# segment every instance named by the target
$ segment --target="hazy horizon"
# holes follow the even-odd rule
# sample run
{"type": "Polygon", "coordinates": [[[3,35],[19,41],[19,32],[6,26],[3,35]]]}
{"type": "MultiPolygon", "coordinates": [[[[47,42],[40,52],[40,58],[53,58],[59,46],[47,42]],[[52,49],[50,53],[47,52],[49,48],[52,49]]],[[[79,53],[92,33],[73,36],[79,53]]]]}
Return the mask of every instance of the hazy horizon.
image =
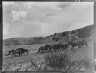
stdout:
{"type": "Polygon", "coordinates": [[[92,2],[13,2],[15,1],[11,2],[4,1],[3,4],[3,39],[13,38],[20,37],[24,38],[31,37],[41,37],[51,35],[55,33],[61,33],[59,32],[69,31],[81,28],[89,25],[93,25],[94,15],[93,16],[94,12],[94,3],[92,2]]]}

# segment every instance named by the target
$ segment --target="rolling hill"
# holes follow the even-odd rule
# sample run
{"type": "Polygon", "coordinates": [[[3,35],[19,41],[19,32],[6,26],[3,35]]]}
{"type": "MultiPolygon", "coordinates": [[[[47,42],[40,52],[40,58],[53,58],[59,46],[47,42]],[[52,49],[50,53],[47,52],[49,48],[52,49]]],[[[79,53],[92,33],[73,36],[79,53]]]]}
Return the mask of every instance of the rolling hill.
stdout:
{"type": "MultiPolygon", "coordinates": [[[[23,71],[27,68],[30,71],[34,71],[33,67],[35,67],[31,64],[29,63],[31,63],[30,59],[34,60],[34,58],[37,65],[38,62],[43,63],[40,61],[44,60],[44,56],[48,54],[56,53],[57,54],[65,54],[69,56],[70,56],[71,60],[74,61],[80,61],[80,65],[80,66],[84,64],[82,63],[83,62],[86,60],[87,63],[88,61],[88,65],[89,65],[91,66],[87,67],[85,71],[81,71],[84,73],[93,73],[93,65],[94,51],[93,47],[94,49],[93,43],[89,43],[91,42],[87,43],[89,44],[86,48],[85,46],[80,48],[77,48],[76,51],[72,50],[68,50],[53,52],[49,52],[41,54],[35,53],[38,51],[39,47],[40,47],[45,44],[63,43],[65,43],[69,41],[79,40],[80,39],[84,39],[84,38],[89,40],[90,38],[93,39],[93,32],[94,34],[93,29],[94,31],[93,26],[95,25],[89,25],[91,26],[86,26],[86,27],[75,30],[62,32],[60,33],[56,33],[52,35],[45,37],[38,37],[22,38],[12,38],[3,40],[5,45],[6,45],[8,46],[4,46],[3,49],[3,70],[8,71],[13,70],[13,72],[16,68],[18,68],[16,69],[21,68],[22,72],[23,71]],[[19,57],[12,57],[12,58],[9,56],[5,56],[6,53],[8,53],[8,50],[15,49],[20,48],[18,47],[26,48],[30,50],[29,54],[28,55],[24,55],[19,57]],[[81,61],[82,59],[83,61],[81,63],[81,61]],[[25,65],[24,67],[22,66],[25,65]],[[11,45],[13,46],[10,46],[11,45]]],[[[78,71],[79,72],[77,72],[77,71],[73,73],[82,73],[78,71]]],[[[37,71],[36,69],[35,71],[37,71]]],[[[44,64],[45,66],[45,63],[44,64]]]]}
{"type": "Polygon", "coordinates": [[[94,28],[93,30],[94,25],[91,25],[78,29],[70,31],[67,31],[59,33],[55,33],[52,35],[51,35],[44,37],[37,37],[23,38],[14,38],[4,39],[3,41],[3,45],[9,46],[10,45],[26,45],[41,44],[52,44],[56,43],[54,44],[59,43],[65,43],[69,41],[72,41],[84,38],[90,38],[91,36],[92,34],[93,36],[93,32],[94,28]]]}

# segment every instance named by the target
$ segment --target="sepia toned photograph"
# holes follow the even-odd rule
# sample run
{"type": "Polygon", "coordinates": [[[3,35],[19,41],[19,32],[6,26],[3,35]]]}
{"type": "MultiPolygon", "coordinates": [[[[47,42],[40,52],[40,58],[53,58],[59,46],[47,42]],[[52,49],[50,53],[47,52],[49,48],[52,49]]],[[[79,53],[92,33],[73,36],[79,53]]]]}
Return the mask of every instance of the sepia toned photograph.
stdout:
{"type": "Polygon", "coordinates": [[[58,71],[64,73],[94,73],[95,68],[94,65],[94,2],[26,2],[22,2],[16,1],[18,2],[13,1],[7,2],[9,1],[4,1],[2,2],[3,8],[2,6],[3,12],[3,45],[2,54],[3,52],[2,59],[2,71],[35,71],[39,72],[42,71],[48,72],[52,71],[54,72],[58,71]]]}

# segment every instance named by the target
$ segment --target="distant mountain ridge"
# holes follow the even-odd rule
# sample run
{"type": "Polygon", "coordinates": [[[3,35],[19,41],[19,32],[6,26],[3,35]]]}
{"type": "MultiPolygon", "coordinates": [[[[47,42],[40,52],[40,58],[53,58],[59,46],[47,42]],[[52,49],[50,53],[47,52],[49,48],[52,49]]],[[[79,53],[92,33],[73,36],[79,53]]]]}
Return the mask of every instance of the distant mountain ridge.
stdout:
{"type": "Polygon", "coordinates": [[[78,39],[81,38],[88,38],[93,34],[94,30],[93,29],[94,25],[91,25],[78,29],[70,31],[60,32],[62,33],[56,33],[52,35],[45,37],[34,37],[30,38],[32,37],[28,38],[11,38],[3,40],[3,44],[7,46],[12,45],[27,45],[40,44],[49,44],[60,43],[64,43],[69,41],[73,41],[78,39]]]}

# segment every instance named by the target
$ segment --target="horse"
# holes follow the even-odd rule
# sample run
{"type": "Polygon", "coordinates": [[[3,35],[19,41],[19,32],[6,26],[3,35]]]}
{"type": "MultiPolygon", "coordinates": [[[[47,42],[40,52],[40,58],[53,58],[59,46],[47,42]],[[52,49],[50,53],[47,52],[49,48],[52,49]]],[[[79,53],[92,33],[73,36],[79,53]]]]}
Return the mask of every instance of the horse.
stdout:
{"type": "Polygon", "coordinates": [[[52,46],[50,45],[45,45],[44,48],[45,51],[48,52],[52,51],[51,48],[52,50],[52,46]]]}
{"type": "Polygon", "coordinates": [[[88,45],[87,41],[83,39],[84,40],[78,41],[80,42],[82,46],[88,46],[88,45]]]}
{"type": "Polygon", "coordinates": [[[7,55],[6,53],[5,56],[7,56],[11,55],[11,57],[16,57],[18,54],[18,56],[22,56],[24,53],[24,56],[26,51],[27,55],[28,55],[29,50],[27,49],[21,48],[17,48],[19,49],[14,49],[9,51],[7,55]]]}
{"type": "Polygon", "coordinates": [[[17,50],[16,48],[16,53],[18,53],[20,57],[21,56],[24,54],[24,56],[26,51],[27,55],[28,55],[29,50],[27,49],[22,48],[18,48],[17,50]]]}
{"type": "Polygon", "coordinates": [[[70,45],[66,44],[52,44],[54,45],[49,45],[41,46],[38,50],[39,53],[51,52],[56,51],[60,51],[65,49],[70,45]]]}
{"type": "Polygon", "coordinates": [[[38,53],[44,53],[45,51],[44,50],[44,46],[42,46],[38,49],[38,53]]]}
{"type": "Polygon", "coordinates": [[[13,48],[13,50],[10,50],[7,55],[6,53],[5,56],[7,56],[11,55],[11,57],[15,57],[16,56],[16,52],[13,48]]]}
{"type": "Polygon", "coordinates": [[[29,51],[28,49],[22,49],[24,56],[26,51],[27,55],[28,55],[29,51]]]}
{"type": "Polygon", "coordinates": [[[77,51],[75,50],[81,47],[81,43],[78,41],[74,41],[76,42],[68,42],[68,43],[71,47],[71,51],[72,49],[75,53],[77,51]]]}
{"type": "Polygon", "coordinates": [[[18,56],[22,56],[23,54],[23,52],[19,49],[14,50],[17,52],[14,54],[18,54],[18,56]]]}

